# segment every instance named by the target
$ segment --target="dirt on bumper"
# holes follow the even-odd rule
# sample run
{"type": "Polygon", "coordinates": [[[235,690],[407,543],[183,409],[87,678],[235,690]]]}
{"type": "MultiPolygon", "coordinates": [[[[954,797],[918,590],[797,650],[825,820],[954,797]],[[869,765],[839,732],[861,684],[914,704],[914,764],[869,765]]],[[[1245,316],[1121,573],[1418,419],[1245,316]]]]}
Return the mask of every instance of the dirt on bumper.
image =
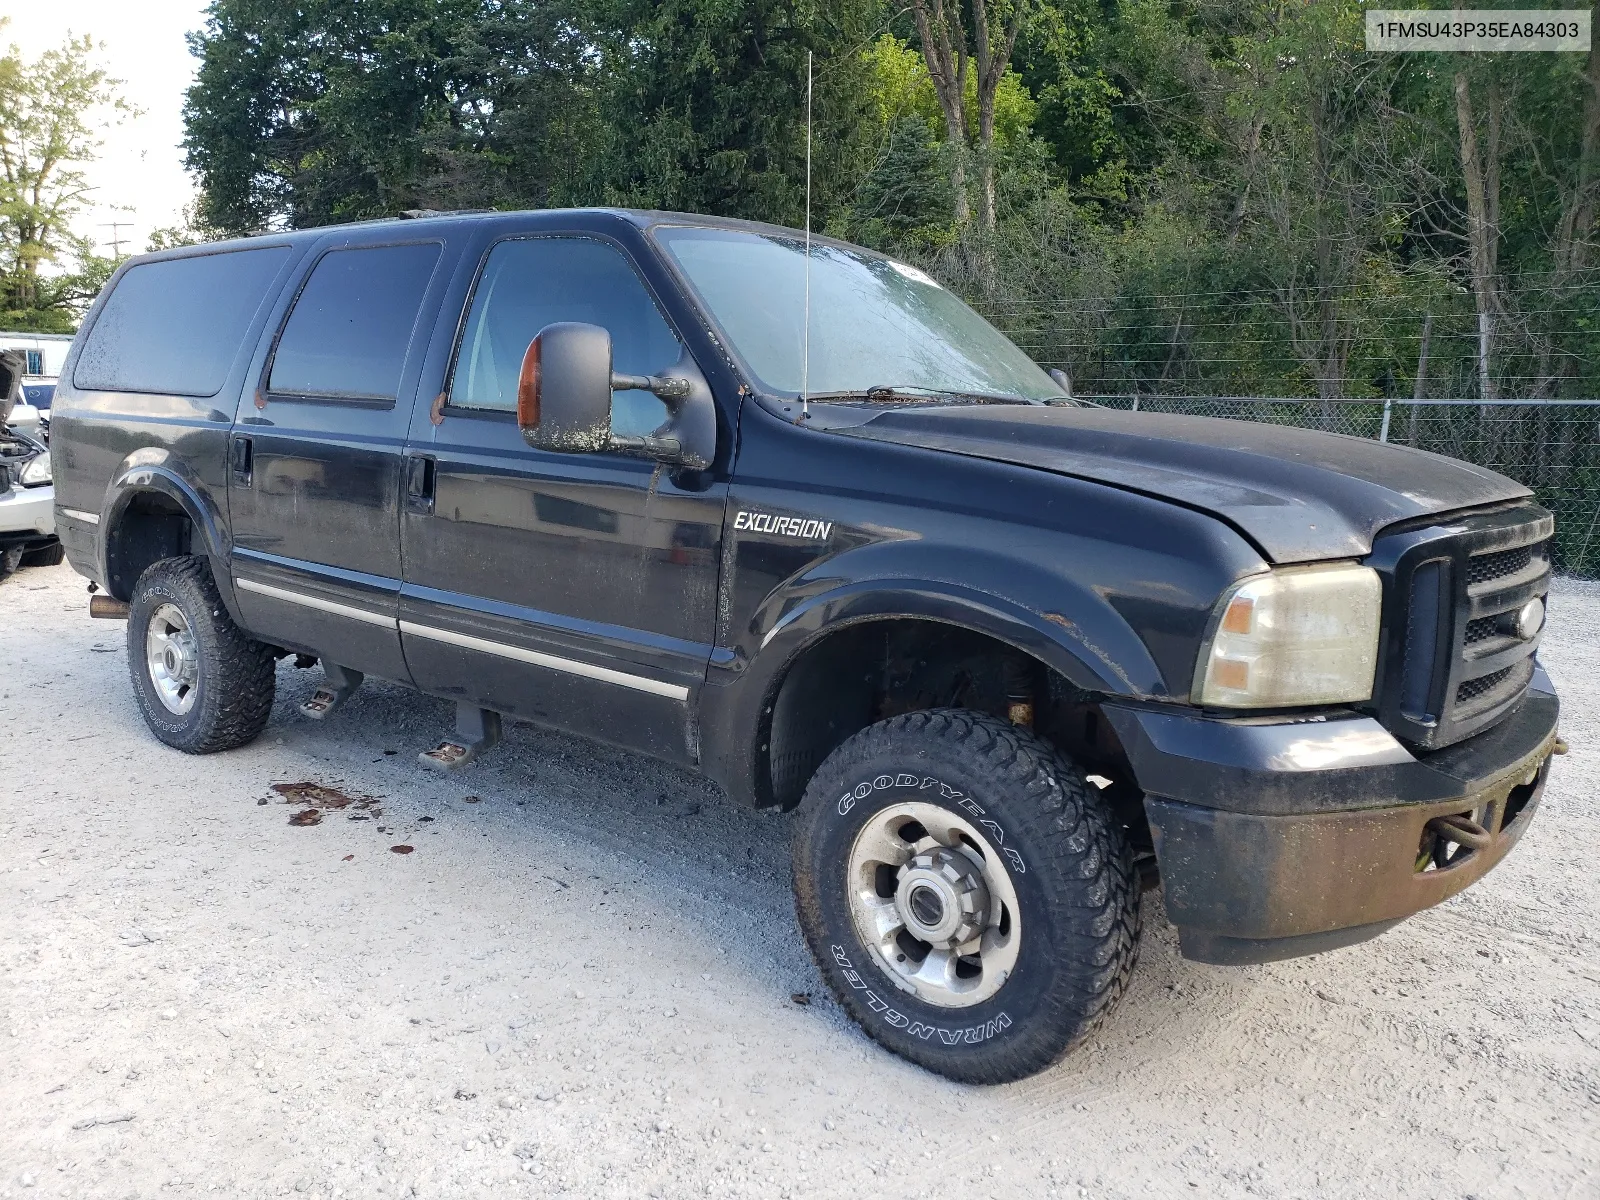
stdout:
{"type": "MultiPolygon", "coordinates": [[[[1405,764],[1339,765],[1337,788],[1320,789],[1317,771],[1296,772],[1302,810],[1250,811],[1250,796],[1236,793],[1239,804],[1225,808],[1189,797],[1146,795],[1145,807],[1154,840],[1168,917],[1178,926],[1183,955],[1199,961],[1234,964],[1271,961],[1328,950],[1368,939],[1416,912],[1439,903],[1481,879],[1513,849],[1537,811],[1557,742],[1558,701],[1552,692],[1532,692],[1500,726],[1462,744],[1405,764]],[[1347,803],[1360,776],[1370,772],[1371,789],[1359,805],[1347,803]],[[1428,853],[1444,837],[1454,852],[1443,866],[1428,853]],[[1346,800],[1336,808],[1327,803],[1330,793],[1346,800]]],[[[1190,762],[1194,779],[1204,778],[1204,764],[1190,762]]]]}

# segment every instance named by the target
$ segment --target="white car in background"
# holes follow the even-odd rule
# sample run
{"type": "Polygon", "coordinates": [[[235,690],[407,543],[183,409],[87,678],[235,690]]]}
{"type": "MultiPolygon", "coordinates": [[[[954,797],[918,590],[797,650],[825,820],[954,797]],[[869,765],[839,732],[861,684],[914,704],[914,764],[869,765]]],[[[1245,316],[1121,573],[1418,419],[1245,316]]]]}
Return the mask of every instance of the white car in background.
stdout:
{"type": "Polygon", "coordinates": [[[19,566],[48,566],[63,562],[64,551],[55,534],[52,464],[47,442],[48,433],[38,409],[20,401],[21,366],[8,361],[13,357],[20,360],[21,355],[9,350],[0,354],[0,579],[11,573],[19,566]]]}

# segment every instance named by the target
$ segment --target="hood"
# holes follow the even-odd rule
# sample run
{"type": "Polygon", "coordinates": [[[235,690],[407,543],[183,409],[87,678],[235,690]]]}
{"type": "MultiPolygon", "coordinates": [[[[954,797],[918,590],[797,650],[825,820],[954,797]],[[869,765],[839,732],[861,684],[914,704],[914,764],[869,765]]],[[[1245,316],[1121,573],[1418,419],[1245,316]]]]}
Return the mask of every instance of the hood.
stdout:
{"type": "Polygon", "coordinates": [[[840,434],[985,458],[1093,481],[1177,503],[1216,515],[1245,534],[1276,564],[1365,556],[1379,530],[1396,522],[1531,496],[1529,489],[1493,471],[1427,452],[1365,439],[1287,426],[1214,418],[1069,407],[974,405],[889,409],[840,434]]]}
{"type": "Polygon", "coordinates": [[[0,429],[9,421],[13,409],[21,395],[21,381],[25,371],[26,359],[22,351],[15,349],[0,350],[0,429]]]}

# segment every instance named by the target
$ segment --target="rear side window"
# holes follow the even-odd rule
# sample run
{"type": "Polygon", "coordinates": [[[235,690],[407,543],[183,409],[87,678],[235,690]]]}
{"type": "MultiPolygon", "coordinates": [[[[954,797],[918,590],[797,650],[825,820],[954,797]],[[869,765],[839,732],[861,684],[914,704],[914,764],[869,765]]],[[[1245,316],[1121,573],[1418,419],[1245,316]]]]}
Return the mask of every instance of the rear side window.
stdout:
{"type": "Polygon", "coordinates": [[[287,246],[275,246],[142,263],[128,269],[107,299],[78,358],[72,379],[80,389],[161,393],[203,397],[214,396],[221,390],[253,317],[290,252],[287,246]]]}
{"type": "Polygon", "coordinates": [[[276,394],[394,402],[428,283],[442,250],[438,242],[330,251],[318,261],[294,305],[275,352],[268,389],[276,394]]]}

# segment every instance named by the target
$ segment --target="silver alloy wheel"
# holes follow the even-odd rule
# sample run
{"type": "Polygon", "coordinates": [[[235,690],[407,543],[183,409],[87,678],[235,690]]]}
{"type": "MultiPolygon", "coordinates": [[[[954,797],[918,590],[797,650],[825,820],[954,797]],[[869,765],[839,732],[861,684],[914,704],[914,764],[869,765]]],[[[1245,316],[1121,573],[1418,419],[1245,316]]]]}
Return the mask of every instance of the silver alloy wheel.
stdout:
{"type": "Polygon", "coordinates": [[[148,673],[157,695],[166,709],[175,715],[185,716],[195,704],[199,679],[199,651],[197,641],[182,611],[175,604],[163,603],[152,614],[146,632],[146,656],[148,673]]]}
{"type": "Polygon", "coordinates": [[[856,837],[848,862],[849,901],[856,931],[880,967],[897,986],[931,1005],[956,1008],[978,1004],[996,993],[1014,969],[1020,947],[1020,912],[1014,888],[998,851],[970,821],[940,806],[905,801],[874,814],[856,837]]]}

